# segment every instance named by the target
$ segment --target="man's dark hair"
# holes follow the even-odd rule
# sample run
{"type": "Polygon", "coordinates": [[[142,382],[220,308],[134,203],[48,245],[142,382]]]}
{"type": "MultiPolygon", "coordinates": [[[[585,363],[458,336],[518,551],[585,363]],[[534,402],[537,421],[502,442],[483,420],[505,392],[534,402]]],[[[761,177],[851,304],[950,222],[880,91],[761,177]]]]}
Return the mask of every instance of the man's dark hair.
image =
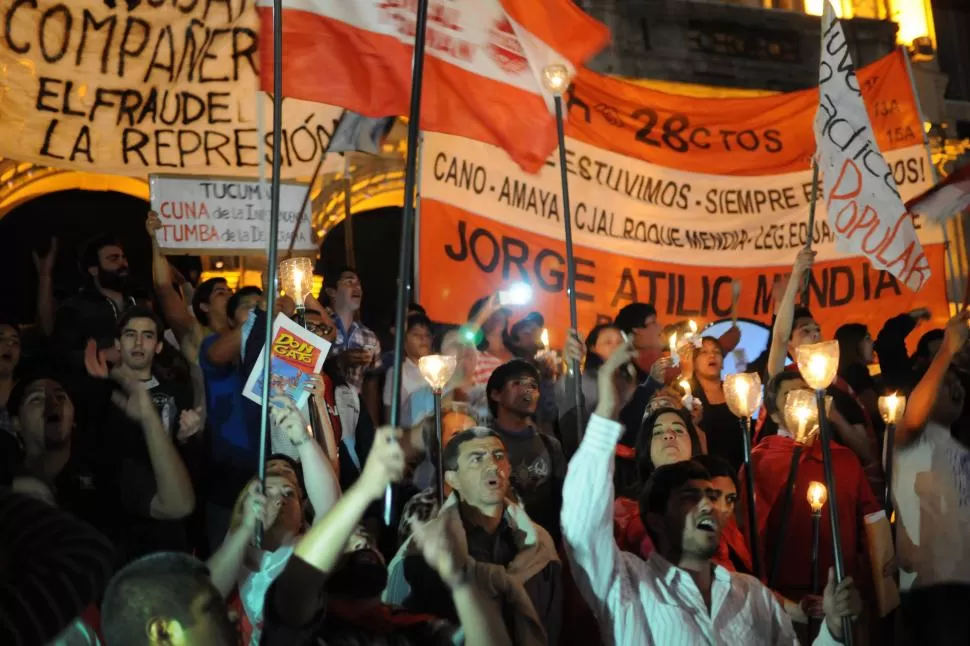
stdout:
{"type": "MultiPolygon", "coordinates": [[[[64,378],[64,374],[47,361],[36,360],[29,364],[23,364],[18,367],[18,379],[9,394],[6,409],[12,417],[18,417],[21,404],[28,387],[37,381],[46,380],[55,381],[67,391],[66,385],[68,381],[64,378]]],[[[69,391],[68,395],[73,401],[77,401],[72,397],[69,391]]]]}
{"type": "Polygon", "coordinates": [[[216,286],[221,284],[228,286],[227,280],[222,277],[214,277],[202,282],[198,287],[193,296],[192,303],[192,308],[196,318],[201,324],[207,326],[209,323],[209,317],[208,313],[202,310],[201,306],[208,303],[216,286]]]}
{"type": "Polygon", "coordinates": [[[644,321],[649,317],[658,315],[654,306],[646,303],[631,303],[621,309],[618,313],[613,324],[626,334],[632,333],[634,329],[644,327],[644,321]]]}
{"type": "Polygon", "coordinates": [[[509,337],[514,340],[518,340],[519,335],[523,329],[530,325],[533,325],[540,329],[545,327],[544,317],[538,312],[532,312],[524,318],[513,324],[509,332],[509,337]]]}
{"type": "Polygon", "coordinates": [[[119,339],[122,335],[123,331],[130,321],[134,319],[149,319],[155,324],[157,341],[161,342],[164,331],[164,327],[159,317],[150,308],[139,305],[133,305],[125,310],[119,319],[117,327],[117,335],[119,339]]]}
{"type": "Polygon", "coordinates": [[[247,286],[239,289],[231,296],[227,303],[227,316],[229,320],[232,320],[243,298],[254,295],[258,295],[261,296],[263,292],[259,287],[251,286],[247,286]]]}
{"type": "Polygon", "coordinates": [[[919,340],[916,350],[913,356],[914,359],[927,360],[931,359],[929,348],[930,344],[938,341],[942,342],[945,332],[941,329],[934,329],[923,334],[919,340]]]}
{"type": "Polygon", "coordinates": [[[410,330],[414,327],[424,327],[434,336],[434,325],[428,317],[419,313],[408,315],[406,322],[406,330],[410,330]]]}
{"type": "Polygon", "coordinates": [[[425,308],[419,304],[413,301],[409,303],[407,311],[409,315],[418,314],[422,315],[427,316],[427,312],[425,308]]]}
{"type": "Polygon", "coordinates": [[[492,400],[491,395],[504,389],[507,383],[523,376],[533,377],[538,384],[540,380],[540,374],[536,367],[522,359],[514,359],[495,369],[488,380],[486,388],[486,395],[490,412],[493,418],[497,417],[498,403],[492,400]]]}
{"type": "Polygon", "coordinates": [[[777,398],[783,384],[789,380],[802,379],[801,374],[795,371],[784,370],[770,379],[765,387],[764,400],[765,409],[769,417],[779,412],[777,398]]]}
{"type": "MultiPolygon", "coordinates": [[[[209,578],[209,571],[204,563],[186,554],[170,552],[157,552],[138,559],[121,569],[109,582],[101,608],[102,630],[106,643],[133,646],[150,643],[146,628],[153,618],[172,619],[187,628],[198,622],[192,611],[192,604],[204,590],[209,589],[211,595],[220,596],[209,578]]],[[[225,612],[225,608],[211,612],[225,612]]]]}
{"type": "Polygon", "coordinates": [[[658,537],[651,529],[647,519],[648,514],[664,514],[672,492],[681,487],[691,480],[711,480],[711,475],[700,463],[692,459],[657,468],[646,483],[639,497],[639,510],[641,519],[646,530],[655,545],[658,545],[658,537]]]}
{"type": "Polygon", "coordinates": [[[79,257],[82,273],[87,274],[87,270],[92,267],[99,267],[100,263],[99,254],[102,249],[109,246],[117,246],[123,249],[123,245],[113,234],[107,233],[100,233],[86,240],[82,245],[79,257]]]}
{"type": "Polygon", "coordinates": [[[814,321],[814,316],[809,308],[802,306],[795,306],[792,319],[793,324],[790,339],[796,330],[795,323],[800,319],[810,319],[814,321]]]}
{"type": "Polygon", "coordinates": [[[737,491],[740,492],[740,488],[737,471],[723,458],[719,456],[707,454],[702,454],[694,457],[693,460],[700,464],[707,471],[711,478],[726,477],[731,479],[737,491]]]}
{"type": "Polygon", "coordinates": [[[334,265],[336,266],[324,267],[322,275],[323,279],[323,289],[335,289],[341,277],[344,273],[352,273],[359,278],[359,274],[355,268],[349,265],[334,265]]]}
{"type": "Polygon", "coordinates": [[[462,431],[454,435],[445,447],[442,459],[442,462],[444,471],[457,471],[461,445],[469,441],[491,437],[497,438],[504,446],[504,442],[498,433],[486,427],[473,427],[462,431]]]}

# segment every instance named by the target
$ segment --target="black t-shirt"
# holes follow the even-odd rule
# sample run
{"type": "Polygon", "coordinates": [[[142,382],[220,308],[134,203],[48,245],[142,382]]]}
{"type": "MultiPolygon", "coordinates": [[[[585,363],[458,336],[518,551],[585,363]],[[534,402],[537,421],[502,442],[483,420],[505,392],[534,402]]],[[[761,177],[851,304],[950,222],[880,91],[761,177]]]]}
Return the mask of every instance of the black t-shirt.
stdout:
{"type": "Polygon", "coordinates": [[[520,432],[506,431],[493,424],[492,428],[502,439],[506,449],[511,468],[510,480],[514,491],[530,518],[549,532],[557,544],[560,534],[560,521],[562,488],[566,467],[564,455],[560,443],[555,439],[533,428],[520,432]]]}
{"type": "Polygon", "coordinates": [[[374,614],[351,621],[329,611],[324,591],[326,576],[296,556],[291,556],[281,574],[268,589],[264,606],[264,622],[260,646],[398,646],[451,646],[456,644],[457,627],[444,621],[385,606],[379,606],[374,614]],[[312,612],[303,613],[311,618],[301,625],[290,625],[279,612],[280,608],[293,609],[294,604],[306,607],[309,602],[312,612]]]}

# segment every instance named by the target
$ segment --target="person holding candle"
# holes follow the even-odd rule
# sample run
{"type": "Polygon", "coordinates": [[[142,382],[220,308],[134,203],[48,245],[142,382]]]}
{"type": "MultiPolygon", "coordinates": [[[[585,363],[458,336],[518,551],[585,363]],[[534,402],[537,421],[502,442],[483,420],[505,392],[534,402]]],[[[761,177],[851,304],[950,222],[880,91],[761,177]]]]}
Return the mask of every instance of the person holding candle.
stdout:
{"type": "MultiPolygon", "coordinates": [[[[821,329],[810,310],[795,304],[801,292],[801,288],[814,263],[815,252],[807,248],[801,250],[796,257],[791,277],[785,289],[781,302],[777,307],[770,345],[766,372],[769,380],[783,371],[798,372],[798,367],[793,363],[785,367],[787,357],[794,357],[799,347],[818,343],[822,341],[821,329]]],[[[878,442],[872,422],[854,390],[841,376],[837,376],[827,390],[827,394],[833,398],[833,406],[828,417],[834,430],[833,439],[854,451],[865,468],[873,491],[877,496],[882,495],[884,484],[879,456],[878,442]]],[[[777,426],[773,417],[768,414],[760,414],[756,431],[757,441],[776,432],[777,426]]]]}
{"type": "Polygon", "coordinates": [[[703,337],[699,350],[693,355],[692,368],[692,375],[688,382],[691,387],[692,396],[700,402],[703,412],[699,425],[706,439],[708,453],[723,458],[737,471],[743,463],[743,445],[739,427],[740,420],[729,409],[724,393],[721,375],[723,367],[724,351],[718,340],[713,337],[703,337]]]}
{"type": "MultiPolygon", "coordinates": [[[[798,372],[784,371],[772,378],[765,387],[765,407],[778,426],[778,433],[765,438],[753,448],[751,459],[755,488],[757,528],[765,554],[770,578],[776,549],[781,549],[774,578],[774,590],[797,602],[811,594],[811,560],[812,521],[811,508],[804,502],[811,481],[824,481],[821,443],[816,441],[817,415],[813,407],[800,417],[806,423],[801,428],[788,430],[784,413],[787,400],[797,391],[811,392],[798,372]],[[796,447],[796,435],[803,439],[785,535],[781,537],[783,509],[790,466],[796,447]]],[[[885,562],[871,563],[868,537],[875,526],[880,525],[888,532],[888,520],[880,503],[873,494],[857,456],[850,449],[833,442],[830,447],[837,484],[841,538],[846,574],[859,582],[867,607],[874,607],[872,573],[891,574],[895,559],[889,557],[885,562]],[[870,563],[870,567],[859,567],[864,563],[870,563]]],[[[833,563],[832,533],[823,530],[819,550],[819,571],[825,573],[833,563]]],[[[821,527],[829,527],[828,515],[824,517],[821,527]]],[[[827,505],[822,514],[832,512],[827,505]]]]}

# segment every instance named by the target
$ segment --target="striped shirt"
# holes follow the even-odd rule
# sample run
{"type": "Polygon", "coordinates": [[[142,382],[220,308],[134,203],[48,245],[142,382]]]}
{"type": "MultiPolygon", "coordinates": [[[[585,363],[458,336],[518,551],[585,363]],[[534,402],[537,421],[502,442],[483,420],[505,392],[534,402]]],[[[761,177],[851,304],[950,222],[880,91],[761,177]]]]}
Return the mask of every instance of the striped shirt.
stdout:
{"type": "Polygon", "coordinates": [[[494,371],[505,362],[486,351],[478,352],[474,375],[474,384],[477,386],[485,386],[494,371]]]}
{"type": "Polygon", "coordinates": [[[100,597],[112,571],[114,554],[111,544],[94,529],[69,514],[27,495],[9,492],[0,494],[0,557],[5,561],[0,568],[3,574],[0,583],[0,644],[11,646],[46,644],[60,634],[90,604],[100,597]]]}
{"type": "MultiPolygon", "coordinates": [[[[597,617],[606,646],[643,645],[675,646],[701,644],[776,645],[795,646],[799,644],[789,619],[770,591],[753,577],[729,572],[721,566],[713,566],[710,611],[692,577],[685,571],[671,564],[655,552],[645,561],[632,554],[619,551],[613,538],[613,467],[615,446],[624,429],[619,423],[593,415],[578,451],[570,462],[563,492],[563,500],[582,500],[583,504],[564,505],[561,517],[563,534],[571,564],[587,575],[575,577],[580,592],[597,617]]],[[[823,621],[815,646],[838,644],[823,621]]]]}

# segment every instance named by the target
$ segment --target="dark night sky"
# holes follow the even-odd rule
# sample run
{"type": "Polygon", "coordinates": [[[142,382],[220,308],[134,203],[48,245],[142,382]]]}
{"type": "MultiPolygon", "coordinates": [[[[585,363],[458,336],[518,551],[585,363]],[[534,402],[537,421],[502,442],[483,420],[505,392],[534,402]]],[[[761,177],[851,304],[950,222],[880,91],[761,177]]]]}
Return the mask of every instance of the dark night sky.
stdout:
{"type": "MultiPolygon", "coordinates": [[[[55,269],[55,286],[59,296],[72,292],[82,284],[77,264],[77,249],[91,236],[106,231],[114,232],[125,246],[135,284],[150,287],[150,245],[143,226],[148,204],[140,199],[119,193],[72,190],[45,195],[21,205],[0,220],[0,289],[0,317],[11,317],[24,323],[33,321],[35,309],[36,275],[31,257],[32,249],[46,249],[51,235],[56,234],[59,240],[58,260],[55,269]]],[[[396,280],[401,210],[396,207],[363,213],[354,217],[355,246],[358,266],[365,290],[363,319],[376,328],[385,328],[391,319],[396,280]]],[[[344,264],[343,226],[339,225],[323,242],[323,261],[344,264]]],[[[176,264],[181,266],[192,259],[176,257],[176,264]]]]}

